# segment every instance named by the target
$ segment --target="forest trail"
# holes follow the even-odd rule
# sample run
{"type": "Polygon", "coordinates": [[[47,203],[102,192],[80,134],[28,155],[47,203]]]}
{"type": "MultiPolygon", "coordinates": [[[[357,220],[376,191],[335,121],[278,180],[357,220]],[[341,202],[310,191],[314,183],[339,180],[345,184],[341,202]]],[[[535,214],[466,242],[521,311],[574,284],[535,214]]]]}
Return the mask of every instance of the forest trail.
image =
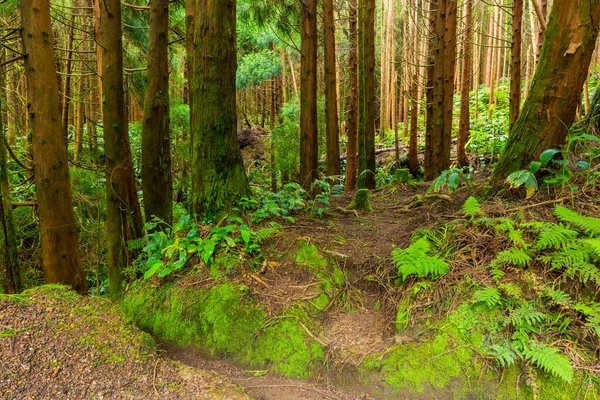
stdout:
{"type": "MultiPolygon", "coordinates": [[[[389,307],[385,306],[386,294],[378,283],[365,280],[366,276],[375,276],[378,272],[391,267],[391,260],[381,255],[390,255],[393,247],[407,247],[415,230],[428,228],[454,218],[469,194],[467,190],[461,190],[452,197],[426,194],[428,185],[422,184],[411,186],[402,184],[384,188],[370,197],[373,212],[355,214],[344,209],[352,200],[352,196],[346,194],[332,200],[331,208],[323,218],[312,218],[306,215],[298,216],[294,225],[286,226],[285,231],[276,238],[272,253],[287,252],[299,241],[311,243],[337,261],[348,275],[346,292],[351,306],[348,310],[332,306],[323,322],[323,331],[315,338],[328,349],[329,368],[308,381],[289,378],[264,370],[239,367],[235,362],[213,356],[192,347],[183,348],[168,344],[161,346],[168,357],[195,368],[214,371],[243,388],[252,398],[260,400],[383,399],[397,398],[398,392],[386,394],[389,389],[375,378],[370,386],[358,384],[357,368],[368,355],[383,352],[398,340],[394,337],[395,301],[389,298],[389,307]],[[419,212],[406,212],[411,209],[419,212]]],[[[291,270],[284,265],[270,268],[247,282],[252,295],[273,311],[284,308],[295,300],[310,297],[312,281],[307,281],[303,272],[291,270]]],[[[405,398],[413,398],[409,392],[405,398]]]]}

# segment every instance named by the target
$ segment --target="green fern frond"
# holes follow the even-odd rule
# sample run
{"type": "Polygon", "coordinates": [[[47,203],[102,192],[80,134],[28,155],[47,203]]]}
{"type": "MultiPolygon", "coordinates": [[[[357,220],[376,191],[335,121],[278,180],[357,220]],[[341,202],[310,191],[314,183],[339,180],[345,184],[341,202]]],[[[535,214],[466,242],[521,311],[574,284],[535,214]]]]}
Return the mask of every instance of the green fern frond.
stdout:
{"type": "Polygon", "coordinates": [[[469,197],[465,202],[463,205],[462,209],[465,214],[470,217],[473,218],[477,215],[478,215],[482,214],[482,209],[481,209],[479,201],[474,197],[469,197]]]}
{"type": "Polygon", "coordinates": [[[491,271],[490,271],[494,280],[498,285],[499,283],[501,278],[505,276],[505,275],[504,271],[500,268],[500,264],[498,263],[492,262],[492,266],[491,271]]]}
{"type": "Polygon", "coordinates": [[[554,303],[558,305],[565,306],[572,306],[573,302],[569,294],[559,289],[555,289],[547,286],[543,286],[542,291],[543,295],[548,298],[554,303]]]}
{"type": "Polygon", "coordinates": [[[263,228],[257,231],[255,237],[257,242],[260,243],[264,241],[279,231],[278,229],[273,227],[268,227],[270,228],[263,228]]]}
{"type": "Polygon", "coordinates": [[[585,239],[581,241],[586,244],[590,247],[597,257],[600,257],[600,238],[595,238],[591,239],[585,239]]]}
{"type": "Polygon", "coordinates": [[[572,381],[574,372],[570,359],[566,355],[561,354],[559,350],[546,344],[540,344],[533,342],[533,344],[525,348],[524,353],[525,358],[530,360],[537,366],[546,372],[565,381],[570,383],[572,381]]]}
{"type": "Polygon", "coordinates": [[[474,304],[481,303],[485,303],[489,309],[493,309],[501,300],[501,295],[499,291],[495,288],[490,286],[475,292],[472,300],[474,304]]]}
{"type": "Polygon", "coordinates": [[[573,264],[568,266],[564,273],[565,275],[569,277],[577,280],[586,285],[588,282],[592,282],[600,286],[600,270],[594,264],[588,263],[582,263],[580,264],[573,264]]]}
{"type": "Polygon", "coordinates": [[[498,364],[502,367],[509,367],[515,363],[518,357],[514,350],[511,347],[498,344],[495,344],[489,347],[492,350],[491,355],[495,357],[498,364]]]}
{"type": "Polygon", "coordinates": [[[562,225],[554,224],[550,224],[540,232],[538,236],[538,241],[535,247],[540,250],[544,250],[550,248],[558,249],[570,241],[574,240],[578,236],[577,232],[562,225]]]}
{"type": "Polygon", "coordinates": [[[522,298],[522,293],[521,289],[517,286],[511,283],[505,283],[500,285],[499,286],[500,291],[501,290],[509,296],[517,300],[522,298]]]}
{"type": "Polygon", "coordinates": [[[498,232],[511,231],[515,229],[515,222],[512,220],[508,218],[499,218],[495,219],[496,222],[497,223],[494,228],[496,232],[498,232]]]}
{"type": "Polygon", "coordinates": [[[539,311],[535,310],[531,304],[524,304],[511,310],[508,318],[508,322],[516,328],[516,329],[530,331],[534,329],[537,325],[541,323],[546,316],[545,314],[539,311]]]}
{"type": "Polygon", "coordinates": [[[573,241],[573,242],[566,242],[560,250],[552,253],[552,254],[539,257],[538,260],[548,263],[552,266],[553,269],[569,268],[569,267],[587,263],[589,263],[590,259],[589,247],[584,244],[573,241]]]}
{"type": "Polygon", "coordinates": [[[522,222],[520,225],[521,228],[528,229],[534,232],[539,232],[545,228],[546,224],[542,222],[538,221],[525,221],[527,222],[522,222]]]}
{"type": "Polygon", "coordinates": [[[402,276],[404,280],[410,275],[416,275],[421,278],[428,277],[435,278],[447,274],[450,269],[448,264],[444,261],[435,256],[430,256],[427,254],[430,250],[430,242],[424,237],[415,242],[405,249],[396,249],[392,251],[393,260],[397,267],[398,271],[402,276]]]}
{"type": "Polygon", "coordinates": [[[529,255],[524,249],[518,248],[511,248],[498,253],[495,262],[501,263],[518,266],[524,268],[528,266],[532,259],[529,255]]]}
{"type": "Polygon", "coordinates": [[[527,247],[527,243],[523,237],[523,232],[519,229],[513,229],[515,230],[511,230],[508,232],[508,236],[511,241],[515,246],[519,246],[524,248],[527,247]]]}
{"type": "Polygon", "coordinates": [[[582,215],[576,212],[564,207],[560,206],[556,206],[554,211],[558,218],[563,221],[575,226],[581,229],[590,235],[596,236],[600,235],[600,219],[582,215]]]}

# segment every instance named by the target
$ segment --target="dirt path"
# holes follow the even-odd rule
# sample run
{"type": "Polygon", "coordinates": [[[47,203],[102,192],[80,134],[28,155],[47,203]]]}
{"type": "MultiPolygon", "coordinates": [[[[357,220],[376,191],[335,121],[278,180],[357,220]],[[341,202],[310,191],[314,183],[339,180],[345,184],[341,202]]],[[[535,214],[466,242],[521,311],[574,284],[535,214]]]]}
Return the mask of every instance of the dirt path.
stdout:
{"type": "Polygon", "coordinates": [[[263,371],[252,371],[243,369],[225,361],[212,359],[198,350],[191,348],[182,349],[166,345],[161,346],[168,357],[194,368],[212,371],[224,376],[233,383],[243,388],[254,400],[348,400],[373,399],[369,393],[353,393],[337,389],[332,385],[311,383],[311,382],[284,377],[263,371]]]}

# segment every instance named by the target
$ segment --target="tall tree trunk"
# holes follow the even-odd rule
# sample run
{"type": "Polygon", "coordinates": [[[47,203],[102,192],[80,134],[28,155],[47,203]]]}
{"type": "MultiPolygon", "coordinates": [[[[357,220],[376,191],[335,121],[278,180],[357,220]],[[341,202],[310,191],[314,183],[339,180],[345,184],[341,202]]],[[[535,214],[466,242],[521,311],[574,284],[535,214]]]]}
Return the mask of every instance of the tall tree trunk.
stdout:
{"type": "Polygon", "coordinates": [[[24,51],[27,55],[25,59],[25,71],[27,82],[27,90],[28,108],[31,125],[35,178],[44,274],[47,283],[63,283],[71,286],[80,293],[87,292],[87,284],[78,249],[77,230],[70,187],[69,168],[64,132],[60,115],[58,82],[55,66],[49,1],[41,0],[21,0],[22,39],[24,51]]]}
{"type": "Polygon", "coordinates": [[[72,13],[70,18],[69,33],[66,46],[65,74],[63,94],[62,113],[63,128],[66,136],[69,134],[69,123],[71,100],[71,79],[73,51],[73,46],[75,31],[75,13],[72,13]]]}
{"type": "Polygon", "coordinates": [[[325,82],[326,112],[326,174],[329,176],[336,176],[340,174],[339,126],[336,74],[335,32],[334,9],[333,0],[324,0],[324,12],[323,16],[324,20],[323,24],[324,34],[325,82]]]}
{"type": "Polygon", "coordinates": [[[456,48],[456,11],[457,7],[456,0],[440,0],[436,9],[435,36],[435,43],[433,74],[433,95],[432,126],[430,131],[426,132],[426,146],[431,149],[426,152],[425,171],[425,179],[430,181],[450,166],[450,154],[452,127],[452,119],[454,84],[454,79],[456,48]]]}
{"type": "MultiPolygon", "coordinates": [[[[436,35],[437,27],[437,12],[439,0],[429,0],[429,37],[427,38],[428,46],[427,50],[426,75],[426,121],[425,144],[424,163],[425,173],[432,170],[435,155],[434,154],[435,146],[433,133],[434,127],[434,99],[435,89],[434,91],[436,52],[438,43],[436,35]]],[[[435,178],[432,172],[428,179],[435,178]]]]}
{"type": "Polygon", "coordinates": [[[468,165],[468,161],[466,153],[466,144],[468,140],[470,129],[470,100],[469,96],[470,92],[472,75],[472,25],[473,21],[472,14],[472,0],[465,0],[465,24],[463,52],[463,60],[461,98],[460,107],[459,127],[457,145],[457,162],[459,166],[464,166],[468,165]]]}
{"type": "MultiPolygon", "coordinates": [[[[20,272],[18,265],[18,258],[16,236],[15,228],[12,213],[6,154],[6,141],[3,128],[2,119],[0,116],[0,220],[2,227],[0,235],[2,241],[0,249],[0,287],[3,291],[3,293],[12,294],[19,292],[21,288],[20,272]]],[[[4,69],[0,67],[0,87],[4,86],[3,77],[5,76],[4,69]]],[[[3,62],[5,52],[0,50],[0,66],[3,62]]],[[[13,85],[12,90],[16,90],[16,85],[13,85]]]]}
{"type": "Polygon", "coordinates": [[[510,88],[509,113],[509,121],[511,129],[518,117],[520,111],[521,97],[522,65],[521,61],[522,43],[522,29],[523,9],[524,7],[523,0],[513,0],[512,20],[513,36],[511,46],[510,88]]]}
{"type": "MultiPolygon", "coordinates": [[[[85,99],[84,95],[85,89],[84,85],[85,81],[84,77],[80,77],[78,84],[78,94],[77,92],[78,99],[76,107],[76,118],[75,131],[74,154],[74,160],[78,162],[81,157],[83,146],[83,130],[85,114],[84,111],[85,103],[85,99]]],[[[80,63],[80,70],[82,70],[83,64],[83,60],[80,63]]]]}
{"type": "Polygon", "coordinates": [[[18,98],[17,94],[18,86],[18,71],[16,70],[11,72],[7,72],[6,86],[7,90],[6,97],[7,95],[7,128],[8,142],[11,146],[15,144],[18,131],[20,127],[18,122],[19,115],[18,98]]]}
{"type": "Polygon", "coordinates": [[[345,191],[352,191],[356,189],[357,169],[358,133],[358,112],[359,114],[358,94],[358,17],[357,13],[358,9],[358,4],[357,0],[350,0],[349,7],[349,40],[350,44],[349,53],[349,96],[347,108],[348,115],[347,132],[347,151],[345,191]]]}
{"type": "Polygon", "coordinates": [[[365,61],[364,23],[363,23],[365,11],[365,0],[358,0],[358,74],[358,124],[357,145],[358,155],[357,159],[358,169],[357,171],[358,181],[357,185],[358,189],[365,189],[365,183],[366,158],[365,139],[365,61]]]}
{"type": "Polygon", "coordinates": [[[317,0],[305,0],[302,4],[301,51],[301,87],[300,94],[301,98],[300,145],[300,182],[305,189],[310,189],[312,184],[318,177],[318,147],[317,124],[317,6],[317,0]]]}
{"type": "Polygon", "coordinates": [[[364,137],[365,169],[366,171],[364,188],[369,189],[375,189],[376,185],[375,177],[376,169],[375,144],[375,126],[376,106],[375,102],[376,98],[375,89],[375,0],[364,0],[365,4],[363,22],[364,38],[364,137]]]}
{"type": "Polygon", "coordinates": [[[511,172],[524,168],[544,150],[558,147],[564,144],[568,130],[574,120],[577,107],[581,102],[581,95],[598,35],[598,21],[600,21],[600,2],[584,0],[555,0],[549,17],[545,40],[531,88],[522,110],[512,129],[509,139],[492,177],[493,183],[498,184],[511,172]]]}
{"type": "Polygon", "coordinates": [[[240,198],[251,194],[237,139],[236,82],[237,57],[236,52],[236,0],[212,0],[196,3],[194,30],[193,79],[194,90],[192,91],[194,112],[192,178],[192,208],[200,216],[216,216],[234,205],[240,198]]]}
{"type": "Polygon", "coordinates": [[[107,234],[109,293],[112,299],[119,298],[122,290],[123,270],[128,264],[130,257],[127,250],[127,241],[135,238],[138,234],[134,218],[139,206],[137,198],[130,195],[136,190],[132,185],[134,181],[125,110],[125,96],[123,82],[121,19],[121,5],[119,0],[104,0],[100,8],[99,34],[102,52],[102,115],[104,137],[107,207],[107,220],[106,224],[107,234]]]}
{"type": "Polygon", "coordinates": [[[148,222],[155,216],[170,225],[172,218],[172,202],[171,147],[169,109],[169,68],[168,52],[169,0],[152,0],[150,4],[149,39],[149,46],[147,66],[147,82],[144,103],[142,134],[142,183],[145,217],[148,222]]]}

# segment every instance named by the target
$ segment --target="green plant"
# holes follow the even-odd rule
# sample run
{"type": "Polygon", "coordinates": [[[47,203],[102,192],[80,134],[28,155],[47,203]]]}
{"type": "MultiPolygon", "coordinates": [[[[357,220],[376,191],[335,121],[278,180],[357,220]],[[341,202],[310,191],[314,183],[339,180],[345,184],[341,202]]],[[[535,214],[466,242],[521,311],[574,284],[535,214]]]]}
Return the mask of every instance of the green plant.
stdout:
{"type": "Polygon", "coordinates": [[[462,208],[463,212],[473,220],[475,216],[480,215],[483,213],[478,200],[474,197],[469,197],[464,203],[462,208]]]}
{"type": "Polygon", "coordinates": [[[467,174],[462,169],[458,168],[454,168],[443,171],[438,178],[437,177],[429,188],[427,193],[435,192],[434,193],[440,192],[443,188],[447,186],[448,190],[452,192],[456,191],[462,182],[470,188],[471,187],[470,183],[472,179],[471,172],[472,174],[472,167],[467,174]]]}
{"type": "Polygon", "coordinates": [[[409,275],[415,275],[420,278],[436,278],[445,275],[450,269],[448,264],[436,256],[431,256],[427,254],[431,250],[429,241],[425,238],[421,238],[405,249],[394,249],[392,253],[393,260],[404,281],[409,275]]]}

